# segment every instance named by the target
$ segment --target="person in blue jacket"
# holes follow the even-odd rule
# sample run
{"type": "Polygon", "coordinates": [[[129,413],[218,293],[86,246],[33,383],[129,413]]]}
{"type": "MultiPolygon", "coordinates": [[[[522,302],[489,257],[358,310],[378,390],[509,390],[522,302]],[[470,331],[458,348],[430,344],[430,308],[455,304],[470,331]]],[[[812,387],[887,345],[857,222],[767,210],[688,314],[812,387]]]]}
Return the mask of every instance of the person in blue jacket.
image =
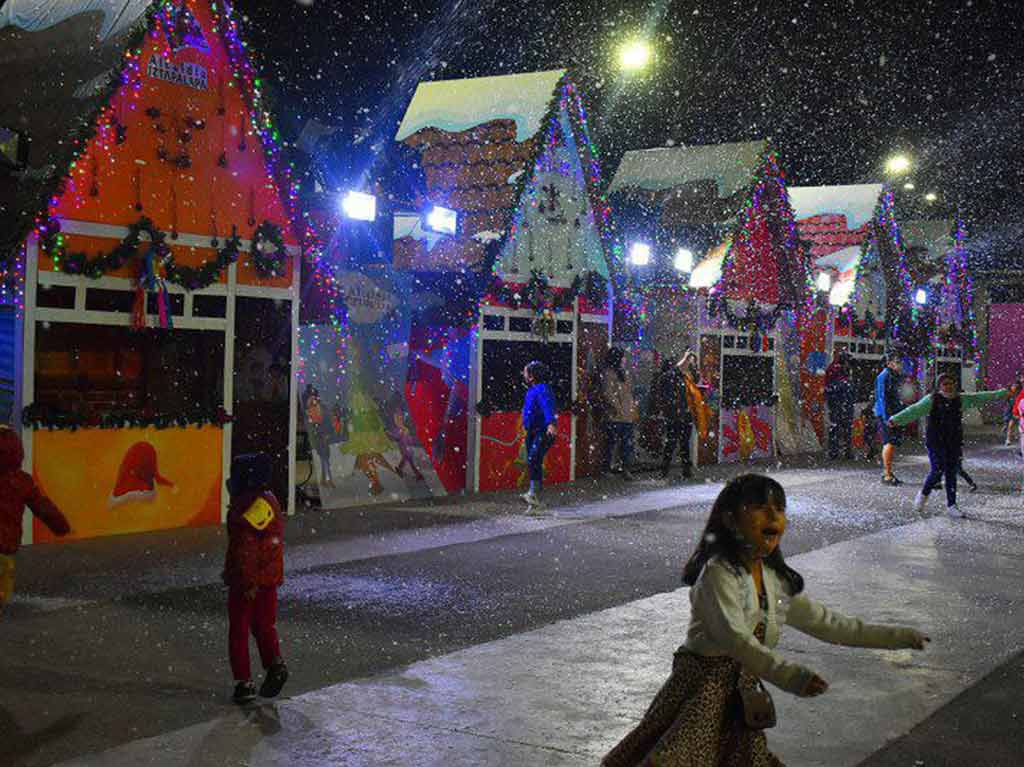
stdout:
{"type": "Polygon", "coordinates": [[[875,389],[875,412],[882,444],[883,483],[894,487],[903,483],[893,474],[892,466],[896,447],[900,445],[902,437],[902,429],[890,423],[890,419],[903,408],[900,396],[900,382],[899,377],[902,371],[902,363],[898,354],[890,353],[886,359],[886,366],[876,378],[875,389]]]}
{"type": "Polygon", "coordinates": [[[546,365],[540,361],[534,360],[527,364],[523,371],[523,377],[528,387],[522,412],[522,421],[526,436],[527,459],[529,475],[529,491],[522,496],[532,511],[542,506],[539,496],[543,481],[543,464],[545,455],[557,438],[557,416],[553,391],[549,383],[550,373],[546,365]]]}

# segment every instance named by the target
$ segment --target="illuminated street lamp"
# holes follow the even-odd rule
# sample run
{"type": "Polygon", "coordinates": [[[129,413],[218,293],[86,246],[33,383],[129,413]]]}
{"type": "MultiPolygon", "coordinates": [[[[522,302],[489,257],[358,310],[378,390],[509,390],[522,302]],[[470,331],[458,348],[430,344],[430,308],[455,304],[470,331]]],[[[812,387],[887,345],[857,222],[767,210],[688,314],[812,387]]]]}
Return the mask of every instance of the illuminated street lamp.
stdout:
{"type": "Polygon", "coordinates": [[[903,189],[908,191],[912,191],[916,188],[913,182],[908,181],[903,185],[903,189]]]}
{"type": "Polygon", "coordinates": [[[645,69],[650,62],[651,54],[650,46],[644,41],[639,39],[626,42],[620,48],[618,54],[620,68],[626,71],[635,72],[645,69]]]}
{"type": "Polygon", "coordinates": [[[898,154],[889,158],[886,163],[886,172],[892,175],[900,175],[908,172],[911,166],[911,161],[905,154],[898,154]]]}
{"type": "Polygon", "coordinates": [[[679,248],[676,253],[674,261],[674,266],[676,270],[682,273],[692,273],[694,262],[694,254],[689,249],[683,248],[679,248]]]}
{"type": "Polygon", "coordinates": [[[645,266],[650,263],[651,252],[651,248],[649,244],[642,242],[636,242],[632,244],[629,253],[629,259],[630,263],[636,266],[645,266]]]}
{"type": "Polygon", "coordinates": [[[341,201],[341,208],[347,218],[355,220],[368,221],[374,221],[376,217],[376,197],[373,195],[355,191],[348,191],[341,201]]]}
{"type": "Polygon", "coordinates": [[[938,199],[938,195],[934,192],[928,192],[925,196],[925,200],[930,203],[934,202],[938,199]]]}

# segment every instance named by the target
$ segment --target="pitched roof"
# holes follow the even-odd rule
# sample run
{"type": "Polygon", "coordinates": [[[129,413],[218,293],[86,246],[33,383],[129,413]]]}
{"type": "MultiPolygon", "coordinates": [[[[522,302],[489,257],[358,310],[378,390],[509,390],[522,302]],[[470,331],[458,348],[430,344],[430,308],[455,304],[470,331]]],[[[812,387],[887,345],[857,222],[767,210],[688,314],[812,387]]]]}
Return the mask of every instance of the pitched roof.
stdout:
{"type": "Polygon", "coordinates": [[[101,104],[100,88],[87,86],[109,80],[119,73],[124,49],[145,31],[148,2],[122,2],[124,13],[114,15],[114,2],[87,1],[62,3],[9,0],[4,7],[0,33],[0,115],[0,126],[23,132],[29,139],[28,169],[15,175],[0,175],[0,255],[22,241],[39,210],[41,193],[54,173],[63,174],[72,155],[74,136],[101,104]]]}
{"type": "Polygon", "coordinates": [[[539,72],[419,83],[395,137],[395,141],[403,141],[423,129],[430,128],[456,133],[497,120],[509,120],[515,124],[515,142],[524,142],[538,133],[548,112],[558,84],[566,75],[565,69],[539,72]]]}
{"type": "Polygon", "coordinates": [[[632,188],[653,191],[677,189],[693,182],[714,181],[719,198],[728,198],[745,191],[767,148],[767,141],[758,141],[696,146],[682,146],[629,151],[624,154],[609,188],[609,193],[632,188]]]}

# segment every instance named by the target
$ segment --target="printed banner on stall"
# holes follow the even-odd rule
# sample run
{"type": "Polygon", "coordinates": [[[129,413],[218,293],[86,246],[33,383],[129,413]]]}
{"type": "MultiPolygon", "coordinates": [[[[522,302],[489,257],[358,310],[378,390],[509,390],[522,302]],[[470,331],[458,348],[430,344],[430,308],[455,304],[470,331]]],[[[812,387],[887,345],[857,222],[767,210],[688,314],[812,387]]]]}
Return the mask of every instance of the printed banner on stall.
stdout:
{"type": "Polygon", "coordinates": [[[335,344],[321,342],[322,329],[313,325],[299,329],[304,359],[305,381],[300,394],[321,501],[326,508],[363,504],[375,500],[395,500],[445,494],[445,488],[422,441],[408,401],[410,373],[410,303],[403,276],[377,268],[373,272],[343,271],[336,274],[348,309],[349,329],[344,370],[338,373],[335,344]]]}
{"type": "MultiPolygon", "coordinates": [[[[222,429],[211,426],[200,428],[42,430],[33,434],[33,471],[37,483],[69,519],[72,533],[62,540],[190,526],[219,525],[222,487],[222,429]]],[[[33,541],[51,542],[55,538],[41,523],[34,521],[33,541]]]]}

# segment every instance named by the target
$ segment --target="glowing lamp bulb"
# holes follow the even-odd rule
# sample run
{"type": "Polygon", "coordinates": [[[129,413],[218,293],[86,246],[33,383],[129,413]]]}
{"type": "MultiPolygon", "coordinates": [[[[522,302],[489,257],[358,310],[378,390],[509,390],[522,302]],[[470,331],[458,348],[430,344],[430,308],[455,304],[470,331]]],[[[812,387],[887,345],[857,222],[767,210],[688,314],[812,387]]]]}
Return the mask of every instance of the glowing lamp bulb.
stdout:
{"type": "Polygon", "coordinates": [[[934,192],[928,192],[925,196],[925,200],[929,202],[934,202],[938,199],[938,195],[934,192]]]}
{"type": "Polygon", "coordinates": [[[433,206],[427,217],[427,227],[433,231],[445,234],[454,235],[457,229],[457,211],[440,206],[433,206]]]}
{"type": "Polygon", "coordinates": [[[925,305],[928,300],[928,293],[926,289],[922,288],[918,288],[915,293],[914,297],[915,301],[918,305],[925,305]]]}
{"type": "Polygon", "coordinates": [[[635,242],[631,247],[629,253],[629,262],[636,266],[644,266],[649,264],[651,255],[651,248],[649,244],[641,242],[635,242]]]}
{"type": "Polygon", "coordinates": [[[639,71],[646,67],[649,62],[651,55],[651,50],[647,43],[641,40],[635,40],[624,44],[619,51],[619,61],[620,65],[624,70],[631,71],[639,71]]]}
{"type": "Polygon", "coordinates": [[[818,273],[816,280],[817,287],[819,291],[824,292],[830,291],[832,282],[830,274],[823,271],[818,273]]]}
{"type": "Polygon", "coordinates": [[[348,191],[342,200],[341,205],[344,214],[350,219],[366,221],[374,221],[376,216],[376,196],[354,191],[348,191]]]}
{"type": "Polygon", "coordinates": [[[886,163],[886,172],[897,175],[905,173],[910,169],[911,161],[906,155],[898,154],[888,159],[886,163]]]}
{"type": "Polygon", "coordinates": [[[674,266],[676,270],[682,273],[691,273],[694,265],[694,254],[689,249],[683,248],[679,248],[675,255],[674,262],[674,266]]]}

